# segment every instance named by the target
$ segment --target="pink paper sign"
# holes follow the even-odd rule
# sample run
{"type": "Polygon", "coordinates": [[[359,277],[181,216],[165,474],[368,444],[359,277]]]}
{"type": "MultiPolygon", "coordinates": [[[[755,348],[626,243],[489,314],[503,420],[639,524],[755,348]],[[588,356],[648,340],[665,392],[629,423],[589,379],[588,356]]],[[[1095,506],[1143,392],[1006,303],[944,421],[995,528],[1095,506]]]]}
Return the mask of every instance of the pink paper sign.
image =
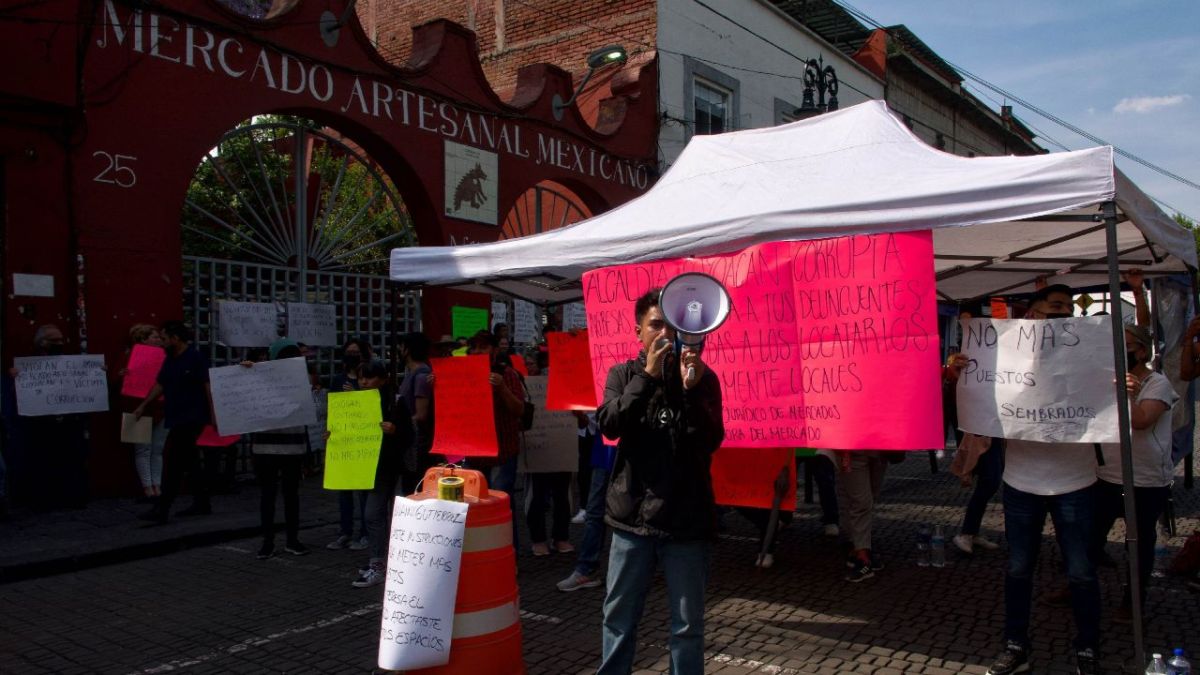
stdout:
{"type": "Polygon", "coordinates": [[[602,400],[607,372],[615,364],[637,356],[640,346],[635,335],[634,303],[639,296],[685,271],[706,272],[721,281],[730,293],[733,306],[728,320],[707,338],[703,359],[721,380],[727,447],[811,447],[841,449],[928,449],[942,446],[939,359],[931,234],[922,232],[761,244],[730,255],[604,268],[586,273],[583,280],[597,397],[602,400]]]}
{"type": "Polygon", "coordinates": [[[121,395],[140,399],[145,398],[153,387],[166,356],[165,350],[161,348],[142,344],[135,344],[132,349],[121,389],[121,395]]]}
{"type": "Polygon", "coordinates": [[[218,433],[214,426],[210,424],[205,426],[197,440],[196,445],[202,447],[225,447],[233,444],[237,442],[241,439],[241,435],[237,435],[223,436],[218,433]]]}

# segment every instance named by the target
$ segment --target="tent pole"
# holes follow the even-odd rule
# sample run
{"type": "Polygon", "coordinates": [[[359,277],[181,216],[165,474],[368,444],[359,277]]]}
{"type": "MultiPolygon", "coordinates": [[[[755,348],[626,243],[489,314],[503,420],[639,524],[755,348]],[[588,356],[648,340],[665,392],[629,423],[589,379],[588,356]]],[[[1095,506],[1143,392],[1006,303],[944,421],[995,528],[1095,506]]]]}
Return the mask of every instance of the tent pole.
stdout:
{"type": "Polygon", "coordinates": [[[1128,393],[1125,386],[1127,371],[1122,304],[1119,299],[1121,282],[1118,258],[1116,203],[1109,201],[1102,206],[1106,229],[1109,278],[1109,296],[1112,300],[1111,318],[1114,359],[1115,363],[1118,422],[1123,483],[1126,531],[1126,550],[1129,563],[1135,654],[1135,668],[1141,668],[1145,661],[1139,558],[1137,554],[1139,534],[1137,524],[1133,473],[1130,416],[1128,393]]]}

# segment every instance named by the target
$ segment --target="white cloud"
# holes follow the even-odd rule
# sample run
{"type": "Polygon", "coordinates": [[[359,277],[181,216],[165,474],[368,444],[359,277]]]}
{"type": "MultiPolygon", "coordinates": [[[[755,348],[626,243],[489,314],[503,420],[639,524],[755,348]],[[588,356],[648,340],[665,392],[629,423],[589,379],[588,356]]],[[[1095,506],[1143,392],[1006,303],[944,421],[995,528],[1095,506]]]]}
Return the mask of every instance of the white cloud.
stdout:
{"type": "Polygon", "coordinates": [[[1113,112],[1120,114],[1127,113],[1147,113],[1157,109],[1178,105],[1189,99],[1190,95],[1182,94],[1183,95],[1159,96],[1143,96],[1121,99],[1113,109],[1113,112]]]}

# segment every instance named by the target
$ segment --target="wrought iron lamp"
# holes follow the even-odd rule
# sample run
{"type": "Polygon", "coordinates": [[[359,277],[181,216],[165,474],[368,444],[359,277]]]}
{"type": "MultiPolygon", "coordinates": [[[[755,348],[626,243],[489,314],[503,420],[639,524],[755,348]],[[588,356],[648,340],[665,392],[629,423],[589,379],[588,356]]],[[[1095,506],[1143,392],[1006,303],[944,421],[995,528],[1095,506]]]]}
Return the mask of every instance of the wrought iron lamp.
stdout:
{"type": "Polygon", "coordinates": [[[553,111],[555,119],[559,121],[563,119],[565,109],[572,105],[588,82],[597,70],[609,65],[626,63],[628,56],[624,47],[620,45],[611,45],[595,50],[589,54],[586,60],[589,69],[569,99],[564,102],[557,93],[553,98],[553,111]]]}
{"type": "Polygon", "coordinates": [[[805,63],[803,100],[801,107],[794,110],[793,114],[799,119],[805,119],[829,111],[837,110],[839,106],[837,95],[839,88],[839,82],[834,67],[824,65],[822,57],[815,59],[810,59],[805,63]],[[814,87],[817,93],[814,98],[814,87]]]}

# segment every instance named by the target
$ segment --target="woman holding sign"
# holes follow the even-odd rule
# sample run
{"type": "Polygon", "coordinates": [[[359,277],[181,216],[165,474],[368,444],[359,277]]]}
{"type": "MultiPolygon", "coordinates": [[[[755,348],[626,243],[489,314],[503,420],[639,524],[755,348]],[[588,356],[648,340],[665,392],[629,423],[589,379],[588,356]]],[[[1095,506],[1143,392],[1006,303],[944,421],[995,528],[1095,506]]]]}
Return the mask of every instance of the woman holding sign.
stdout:
{"type": "MultiPolygon", "coordinates": [[[[163,338],[157,327],[149,324],[136,324],[129,329],[130,350],[126,353],[126,366],[117,374],[122,381],[121,389],[125,409],[131,412],[150,389],[165,357],[163,338]]],[[[153,419],[150,441],[133,443],[135,467],[146,499],[152,500],[161,494],[163,455],[167,432],[161,406],[156,402],[151,405],[150,412],[153,419]]]]}

